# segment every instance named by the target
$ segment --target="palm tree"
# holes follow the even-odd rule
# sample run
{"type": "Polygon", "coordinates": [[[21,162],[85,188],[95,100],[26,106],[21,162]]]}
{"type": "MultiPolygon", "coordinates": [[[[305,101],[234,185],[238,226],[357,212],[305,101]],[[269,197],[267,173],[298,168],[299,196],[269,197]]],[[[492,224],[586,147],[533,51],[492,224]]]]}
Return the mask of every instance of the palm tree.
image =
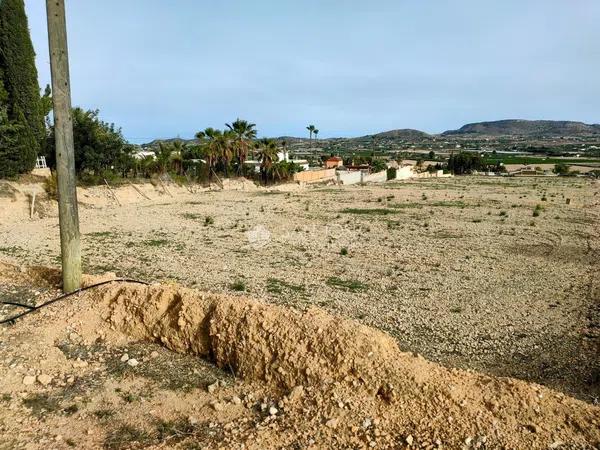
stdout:
{"type": "Polygon", "coordinates": [[[247,158],[248,152],[252,142],[256,137],[257,133],[255,124],[238,118],[231,124],[226,124],[226,126],[233,135],[234,151],[236,157],[238,161],[238,175],[240,175],[244,163],[247,158]]]}
{"type": "MultiPolygon", "coordinates": [[[[317,138],[319,131],[320,130],[316,129],[314,131],[313,129],[314,138],[316,144],[317,138]]],[[[315,147],[315,159],[319,160],[318,159],[318,151],[315,147]]]]}
{"type": "Polygon", "coordinates": [[[260,145],[258,148],[258,159],[261,163],[260,168],[264,183],[266,184],[267,180],[268,173],[272,170],[273,163],[278,161],[278,150],[276,141],[272,139],[265,138],[260,141],[260,145]]]}
{"type": "Polygon", "coordinates": [[[312,138],[313,134],[316,129],[317,128],[313,125],[310,125],[305,128],[309,131],[309,143],[311,150],[312,148],[312,138]]]}
{"type": "Polygon", "coordinates": [[[171,155],[173,151],[173,147],[160,141],[158,149],[155,153],[156,153],[156,158],[159,171],[161,175],[168,171],[171,159],[171,155]]]}
{"type": "Polygon", "coordinates": [[[203,131],[196,133],[195,137],[204,143],[203,150],[207,166],[209,182],[212,178],[212,175],[214,171],[214,167],[218,158],[220,155],[220,137],[222,134],[220,130],[216,130],[210,126],[203,131]]]}

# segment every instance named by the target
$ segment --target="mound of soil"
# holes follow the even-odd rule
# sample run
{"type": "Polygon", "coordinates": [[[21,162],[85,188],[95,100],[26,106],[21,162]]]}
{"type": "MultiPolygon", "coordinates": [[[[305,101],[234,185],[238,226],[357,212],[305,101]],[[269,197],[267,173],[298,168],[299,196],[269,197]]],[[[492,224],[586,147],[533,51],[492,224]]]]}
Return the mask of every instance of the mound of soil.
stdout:
{"type": "MultiPolygon", "coordinates": [[[[151,285],[109,284],[87,292],[74,303],[55,304],[3,331],[0,336],[4,342],[13,341],[26,330],[45,330],[39,348],[55,343],[62,333],[55,324],[80,324],[75,332],[90,343],[98,335],[106,345],[116,346],[128,340],[158,343],[178,353],[199,355],[231,374],[243,396],[230,391],[217,392],[217,399],[207,400],[205,391],[195,393],[197,401],[206,402],[206,408],[198,410],[178,439],[169,441],[168,446],[187,446],[199,441],[197,423],[209,418],[218,432],[209,440],[203,434],[202,448],[432,448],[503,448],[507,449],[596,448],[600,445],[600,408],[541,386],[507,378],[495,378],[468,371],[449,369],[427,361],[419,355],[401,352],[394,339],[383,333],[349,320],[344,320],[315,308],[301,312],[240,297],[233,298],[182,288],[176,285],[151,285]]],[[[125,446],[111,446],[111,431],[103,445],[108,448],[126,448],[139,446],[163,448],[167,444],[156,436],[145,440],[136,433],[125,446]]],[[[1,270],[6,278],[56,277],[51,271],[19,271],[4,265],[1,270]]],[[[9,376],[6,388],[18,390],[13,377],[9,376]]],[[[14,436],[18,429],[7,427],[7,436],[14,436]]],[[[194,402],[188,396],[180,402],[194,402]]],[[[86,284],[99,280],[89,277],[86,284]]],[[[209,395],[217,388],[208,386],[209,395]]]]}

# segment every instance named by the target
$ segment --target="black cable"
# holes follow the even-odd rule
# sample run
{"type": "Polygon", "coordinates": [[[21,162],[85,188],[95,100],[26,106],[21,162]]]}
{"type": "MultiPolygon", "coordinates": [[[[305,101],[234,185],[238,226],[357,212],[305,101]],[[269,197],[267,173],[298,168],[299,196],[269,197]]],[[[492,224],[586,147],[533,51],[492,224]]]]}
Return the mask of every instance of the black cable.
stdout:
{"type": "Polygon", "coordinates": [[[26,315],[36,311],[44,307],[74,295],[96,287],[115,282],[122,282],[146,285],[151,285],[147,282],[138,280],[123,278],[119,278],[115,279],[107,280],[98,283],[80,288],[68,293],[63,294],[42,304],[37,306],[33,306],[15,302],[5,301],[0,301],[1,304],[20,307],[28,309],[28,310],[7,319],[0,321],[0,325],[7,323],[13,323],[18,319],[26,315]]]}

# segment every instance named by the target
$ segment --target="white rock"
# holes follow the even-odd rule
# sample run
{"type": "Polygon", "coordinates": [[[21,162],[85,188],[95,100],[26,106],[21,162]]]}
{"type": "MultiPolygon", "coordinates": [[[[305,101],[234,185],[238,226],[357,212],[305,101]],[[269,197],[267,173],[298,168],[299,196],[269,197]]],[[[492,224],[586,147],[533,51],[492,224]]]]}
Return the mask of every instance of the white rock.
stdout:
{"type": "Polygon", "coordinates": [[[139,363],[136,359],[132,358],[127,361],[127,364],[132,367],[136,367],[139,363]]]}
{"type": "Polygon", "coordinates": [[[41,384],[45,386],[49,385],[52,381],[53,378],[51,376],[44,374],[42,374],[37,376],[37,381],[41,384]]]}
{"type": "Polygon", "coordinates": [[[240,405],[242,402],[240,398],[236,396],[233,396],[232,399],[232,403],[236,405],[240,405]]]}
{"type": "Polygon", "coordinates": [[[362,424],[363,428],[367,429],[371,427],[372,423],[370,418],[366,418],[363,422],[362,424]]]}
{"type": "Polygon", "coordinates": [[[274,416],[278,413],[278,409],[272,406],[272,407],[269,408],[269,414],[272,416],[274,416]]]}
{"type": "Polygon", "coordinates": [[[217,389],[219,385],[218,381],[212,384],[207,386],[207,389],[208,393],[213,394],[217,389]]]}
{"type": "Polygon", "coordinates": [[[129,360],[129,356],[126,352],[125,354],[123,354],[121,358],[120,357],[121,362],[127,362],[129,360]]]}
{"type": "Polygon", "coordinates": [[[413,439],[412,435],[408,435],[405,440],[406,442],[409,446],[413,444],[414,439],[413,439]]]}
{"type": "Polygon", "coordinates": [[[35,376],[28,376],[30,375],[23,377],[23,384],[26,385],[32,385],[34,384],[36,379],[35,376]]]}

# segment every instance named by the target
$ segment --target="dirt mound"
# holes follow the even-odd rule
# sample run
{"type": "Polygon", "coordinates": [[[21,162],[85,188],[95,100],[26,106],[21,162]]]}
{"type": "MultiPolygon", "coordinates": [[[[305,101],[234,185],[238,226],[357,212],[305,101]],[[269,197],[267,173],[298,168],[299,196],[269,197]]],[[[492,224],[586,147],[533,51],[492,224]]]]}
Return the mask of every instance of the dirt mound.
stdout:
{"type": "Polygon", "coordinates": [[[580,448],[593,448],[600,444],[600,409],[543,387],[508,378],[494,378],[467,371],[447,369],[427,361],[420,356],[401,352],[391,337],[352,321],[339,319],[314,308],[304,313],[240,298],[233,299],[172,286],[153,286],[107,285],[94,292],[93,302],[113,327],[139,339],[158,341],[176,352],[190,352],[213,359],[218,365],[249,381],[260,380],[283,392],[305,392],[305,401],[300,408],[289,408],[289,418],[306,424],[314,419],[326,432],[322,435],[348,445],[361,441],[362,417],[382,417],[379,428],[380,441],[390,447],[415,441],[431,444],[431,449],[442,444],[455,448],[475,446],[485,448],[558,448],[565,443],[580,448]]]}

